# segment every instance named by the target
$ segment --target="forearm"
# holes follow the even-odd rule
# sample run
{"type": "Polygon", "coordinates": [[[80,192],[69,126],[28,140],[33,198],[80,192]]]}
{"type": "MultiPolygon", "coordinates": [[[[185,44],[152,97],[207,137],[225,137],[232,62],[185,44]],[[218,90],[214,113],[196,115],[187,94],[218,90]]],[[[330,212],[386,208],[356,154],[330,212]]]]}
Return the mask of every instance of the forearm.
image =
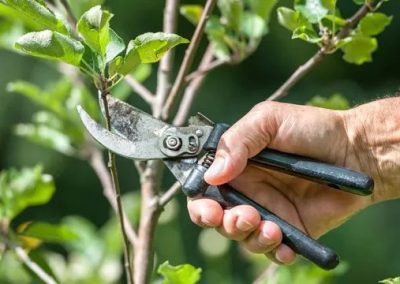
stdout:
{"type": "Polygon", "coordinates": [[[347,133],[349,140],[347,159],[358,161],[359,169],[369,174],[374,178],[375,184],[375,190],[373,198],[374,202],[384,201],[389,199],[400,198],[400,98],[396,97],[377,101],[357,107],[343,113],[347,133]]]}

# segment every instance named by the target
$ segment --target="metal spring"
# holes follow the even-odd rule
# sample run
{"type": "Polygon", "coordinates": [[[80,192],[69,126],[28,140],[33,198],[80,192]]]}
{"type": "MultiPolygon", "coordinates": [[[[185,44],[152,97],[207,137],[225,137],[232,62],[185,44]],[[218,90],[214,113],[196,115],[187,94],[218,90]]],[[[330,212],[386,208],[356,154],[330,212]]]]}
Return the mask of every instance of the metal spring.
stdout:
{"type": "Polygon", "coordinates": [[[207,168],[209,168],[214,161],[215,159],[215,152],[213,151],[211,151],[207,153],[202,163],[203,166],[207,168]]]}

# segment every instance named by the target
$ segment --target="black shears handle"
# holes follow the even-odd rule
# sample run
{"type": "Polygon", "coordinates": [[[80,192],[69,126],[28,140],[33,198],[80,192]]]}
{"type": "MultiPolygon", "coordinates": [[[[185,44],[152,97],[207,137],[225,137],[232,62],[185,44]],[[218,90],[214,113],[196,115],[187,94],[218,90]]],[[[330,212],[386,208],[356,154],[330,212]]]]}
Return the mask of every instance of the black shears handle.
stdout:
{"type": "MultiPolygon", "coordinates": [[[[303,232],[272,213],[259,204],[239,192],[227,184],[219,186],[210,186],[206,184],[203,178],[204,174],[207,169],[204,165],[197,165],[192,172],[183,186],[184,192],[190,197],[204,197],[213,199],[219,202],[223,207],[228,208],[240,205],[250,205],[257,209],[263,220],[268,220],[274,222],[281,228],[283,235],[283,242],[296,252],[324,269],[332,269],[336,267],[339,262],[339,257],[334,251],[308,236],[303,232]]],[[[265,149],[250,160],[260,166],[296,176],[319,183],[325,184],[337,189],[360,195],[367,195],[372,193],[373,187],[373,180],[365,174],[329,164],[305,157],[281,152],[269,149],[265,149]]],[[[227,130],[229,126],[225,124],[216,124],[210,136],[203,149],[210,152],[215,152],[222,134],[227,130]]]]}

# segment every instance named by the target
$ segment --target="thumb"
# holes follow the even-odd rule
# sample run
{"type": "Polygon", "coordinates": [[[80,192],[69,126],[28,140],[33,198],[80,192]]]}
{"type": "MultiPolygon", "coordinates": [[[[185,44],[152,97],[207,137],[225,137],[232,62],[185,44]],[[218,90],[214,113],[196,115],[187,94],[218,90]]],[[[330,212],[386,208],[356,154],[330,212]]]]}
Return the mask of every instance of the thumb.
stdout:
{"type": "Polygon", "coordinates": [[[264,102],[257,105],[223,134],[217,148],[215,159],[213,163],[206,173],[204,177],[207,183],[215,185],[222,184],[230,181],[238,176],[243,171],[247,164],[247,160],[257,154],[267,146],[274,138],[278,128],[279,115],[276,107],[272,107],[278,103],[270,102],[264,102]]]}

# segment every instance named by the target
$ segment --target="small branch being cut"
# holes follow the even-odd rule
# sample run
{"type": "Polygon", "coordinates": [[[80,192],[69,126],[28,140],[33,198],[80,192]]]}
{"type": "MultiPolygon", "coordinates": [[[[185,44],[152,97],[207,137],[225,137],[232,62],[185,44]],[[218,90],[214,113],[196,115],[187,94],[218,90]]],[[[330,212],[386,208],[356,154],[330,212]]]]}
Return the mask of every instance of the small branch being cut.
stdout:
{"type": "Polygon", "coordinates": [[[145,101],[149,104],[152,105],[154,101],[155,96],[142,84],[138,81],[131,75],[127,75],[125,78],[125,80],[135,93],[136,93],[145,101]]]}
{"type": "Polygon", "coordinates": [[[162,115],[164,119],[167,119],[169,115],[169,112],[176,98],[185,82],[185,78],[189,71],[192,64],[202,36],[205,26],[206,22],[208,18],[211,14],[217,0],[207,0],[202,14],[199,22],[196,28],[190,43],[187,49],[181,66],[178,73],[177,77],[165,104],[163,110],[162,115]]]}
{"type": "MultiPolygon", "coordinates": [[[[298,67],[298,68],[281,87],[277,90],[267,99],[268,101],[277,100],[287,95],[289,90],[297,83],[317,65],[329,54],[324,46],[315,54],[304,64],[298,67]]],[[[350,18],[346,21],[347,23],[336,36],[336,40],[342,39],[348,36],[352,30],[358,23],[369,11],[373,10],[372,4],[365,4],[350,18]]]]}
{"type": "MultiPolygon", "coordinates": [[[[123,238],[124,248],[124,252],[125,268],[127,276],[127,280],[128,284],[133,284],[133,272],[131,260],[130,246],[125,227],[123,209],[120,190],[116,164],[115,155],[110,151],[108,151],[108,159],[109,157],[108,165],[112,179],[115,196],[116,201],[118,210],[117,209],[117,214],[120,225],[123,238]]],[[[111,120],[108,106],[107,97],[109,95],[108,86],[107,80],[101,79],[102,86],[100,92],[100,94],[105,114],[107,129],[111,132],[111,120]]]]}
{"type": "MultiPolygon", "coordinates": [[[[207,73],[201,72],[194,72],[198,74],[197,77],[193,78],[190,83],[185,90],[184,94],[177,113],[173,121],[173,125],[180,126],[184,124],[189,114],[190,108],[197,93],[205,78],[207,73]]],[[[198,70],[205,70],[210,69],[209,67],[212,62],[213,58],[213,50],[210,44],[207,49],[199,66],[198,70]]]]}
{"type": "Polygon", "coordinates": [[[46,284],[56,284],[57,282],[35,262],[31,260],[29,256],[22,247],[19,246],[14,244],[9,244],[9,245],[15,252],[20,261],[24,263],[36,276],[46,284]]]}
{"type": "Polygon", "coordinates": [[[179,193],[181,188],[181,184],[177,181],[166,191],[164,193],[159,199],[159,206],[162,207],[163,207],[168,203],[179,193]]]}

